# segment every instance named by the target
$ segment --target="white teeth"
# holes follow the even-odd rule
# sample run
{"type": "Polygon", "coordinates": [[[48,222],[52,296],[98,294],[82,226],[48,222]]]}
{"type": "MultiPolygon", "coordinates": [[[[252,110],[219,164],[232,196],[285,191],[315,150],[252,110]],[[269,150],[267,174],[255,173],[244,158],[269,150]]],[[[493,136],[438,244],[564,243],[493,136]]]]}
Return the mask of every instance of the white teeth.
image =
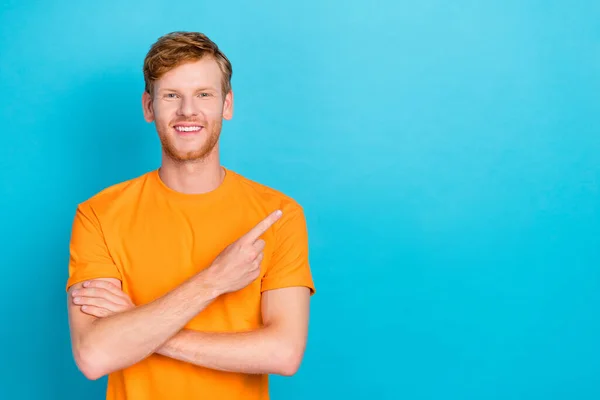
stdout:
{"type": "Polygon", "coordinates": [[[185,132],[198,131],[202,128],[200,126],[196,126],[186,127],[177,126],[175,129],[179,131],[185,132]]]}

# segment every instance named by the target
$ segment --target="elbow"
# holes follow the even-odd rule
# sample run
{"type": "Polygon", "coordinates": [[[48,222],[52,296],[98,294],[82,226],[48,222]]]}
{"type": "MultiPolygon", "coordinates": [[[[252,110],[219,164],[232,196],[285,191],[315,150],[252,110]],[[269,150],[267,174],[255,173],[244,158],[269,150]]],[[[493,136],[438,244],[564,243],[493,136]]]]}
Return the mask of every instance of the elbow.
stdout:
{"type": "Polygon", "coordinates": [[[295,375],[299,368],[299,362],[298,364],[293,362],[288,362],[280,367],[279,375],[287,377],[291,377],[291,376],[295,375]]]}
{"type": "Polygon", "coordinates": [[[302,361],[304,349],[300,346],[294,346],[290,345],[285,348],[279,353],[278,364],[276,374],[283,376],[290,377],[296,374],[300,367],[302,361]]]}
{"type": "Polygon", "coordinates": [[[87,379],[90,380],[94,381],[104,376],[104,375],[98,372],[97,370],[91,369],[87,368],[89,369],[80,369],[80,370],[87,379]]]}
{"type": "Polygon", "coordinates": [[[76,364],[78,368],[87,379],[92,380],[97,380],[101,378],[106,375],[105,368],[101,364],[99,357],[92,351],[84,349],[76,349],[74,352],[74,359],[76,364]]]}

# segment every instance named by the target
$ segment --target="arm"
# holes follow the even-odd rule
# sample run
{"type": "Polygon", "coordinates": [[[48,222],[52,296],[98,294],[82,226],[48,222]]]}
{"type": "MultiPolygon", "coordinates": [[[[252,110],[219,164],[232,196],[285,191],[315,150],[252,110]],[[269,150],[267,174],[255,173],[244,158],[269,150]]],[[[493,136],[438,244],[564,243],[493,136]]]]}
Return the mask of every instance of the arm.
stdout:
{"type": "Polygon", "coordinates": [[[276,374],[288,376],[293,375],[298,369],[302,359],[306,343],[309,314],[309,304],[310,290],[305,287],[292,287],[266,291],[262,296],[262,305],[263,327],[254,331],[235,333],[209,333],[184,330],[177,334],[158,349],[156,353],[200,366],[219,370],[252,374],[276,374]]]}
{"type": "MultiPolygon", "coordinates": [[[[211,288],[200,276],[195,276],[164,296],[144,306],[133,308],[125,312],[112,315],[107,318],[98,319],[82,312],[78,306],[69,301],[68,312],[73,353],[76,363],[85,376],[91,379],[96,379],[111,372],[131,365],[150,355],[168,339],[184,327],[186,323],[207,306],[218,295],[216,289],[211,288]]],[[[69,290],[69,294],[72,298],[74,291],[81,290],[82,284],[75,284],[69,290]]],[[[115,279],[106,279],[119,286],[120,282],[115,279]]]]}
{"type": "Polygon", "coordinates": [[[309,315],[309,298],[314,292],[314,284],[311,276],[308,257],[308,241],[307,226],[303,211],[300,207],[289,204],[281,221],[275,227],[275,246],[271,261],[261,282],[262,296],[261,302],[263,325],[260,329],[251,332],[229,333],[213,333],[182,331],[160,348],[157,353],[209,368],[245,373],[293,375],[299,367],[305,349],[309,315]]]}
{"type": "MultiPolygon", "coordinates": [[[[241,289],[258,277],[265,243],[258,238],[282,215],[276,212],[271,214],[238,240],[225,248],[207,269],[192,277],[172,291],[148,304],[100,319],[82,311],[78,304],[73,304],[69,298],[68,310],[73,354],[79,369],[90,379],[96,379],[106,374],[132,365],[153,353],[168,339],[180,330],[219,295],[241,289]]],[[[93,211],[78,209],[73,229],[71,244],[70,281],[110,277],[109,281],[121,287],[119,280],[115,278],[119,273],[110,256],[99,223],[93,211]]],[[[80,282],[69,287],[69,295],[75,303],[75,297],[80,296],[84,305],[92,288],[83,288],[80,282]]]]}

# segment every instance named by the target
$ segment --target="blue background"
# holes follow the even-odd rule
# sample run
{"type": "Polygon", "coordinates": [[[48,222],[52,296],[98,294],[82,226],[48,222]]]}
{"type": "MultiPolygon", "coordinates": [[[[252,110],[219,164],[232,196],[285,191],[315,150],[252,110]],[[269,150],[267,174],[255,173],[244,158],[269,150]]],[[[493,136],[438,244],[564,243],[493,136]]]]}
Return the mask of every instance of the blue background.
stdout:
{"type": "Polygon", "coordinates": [[[273,399],[600,399],[600,206],[600,1],[363,1],[244,2],[154,1],[53,2],[4,0],[0,21],[0,67],[1,287],[2,305],[0,399],[103,399],[106,380],[89,382],[76,370],[70,351],[65,295],[70,228],[76,204],[105,187],[158,167],[160,147],[153,125],[145,124],[141,113],[142,61],[153,40],[173,30],[201,30],[217,42],[234,64],[235,119],[225,123],[222,139],[224,165],[294,196],[306,209],[310,234],[311,260],[318,291],[313,303],[309,343],[301,370],[293,378],[272,378],[273,399]]]}

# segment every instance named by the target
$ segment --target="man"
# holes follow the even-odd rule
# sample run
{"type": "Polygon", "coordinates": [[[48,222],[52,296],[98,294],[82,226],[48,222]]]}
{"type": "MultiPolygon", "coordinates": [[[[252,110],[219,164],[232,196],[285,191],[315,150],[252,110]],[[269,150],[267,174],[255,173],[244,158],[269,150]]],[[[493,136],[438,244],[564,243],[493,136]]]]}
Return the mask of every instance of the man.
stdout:
{"type": "Polygon", "coordinates": [[[296,372],[303,356],[306,341],[310,298],[315,290],[309,266],[306,224],[302,208],[290,197],[246,178],[219,165],[219,141],[222,119],[231,119],[233,111],[230,62],[210,39],[200,33],[176,32],[161,37],[151,48],[144,62],[145,91],[142,100],[145,120],[154,122],[162,144],[162,163],[158,169],[108,188],[78,205],[72,229],[68,283],[68,311],[73,353],[78,368],[91,380],[108,375],[107,399],[267,399],[269,374],[291,375],[296,372]]]}

